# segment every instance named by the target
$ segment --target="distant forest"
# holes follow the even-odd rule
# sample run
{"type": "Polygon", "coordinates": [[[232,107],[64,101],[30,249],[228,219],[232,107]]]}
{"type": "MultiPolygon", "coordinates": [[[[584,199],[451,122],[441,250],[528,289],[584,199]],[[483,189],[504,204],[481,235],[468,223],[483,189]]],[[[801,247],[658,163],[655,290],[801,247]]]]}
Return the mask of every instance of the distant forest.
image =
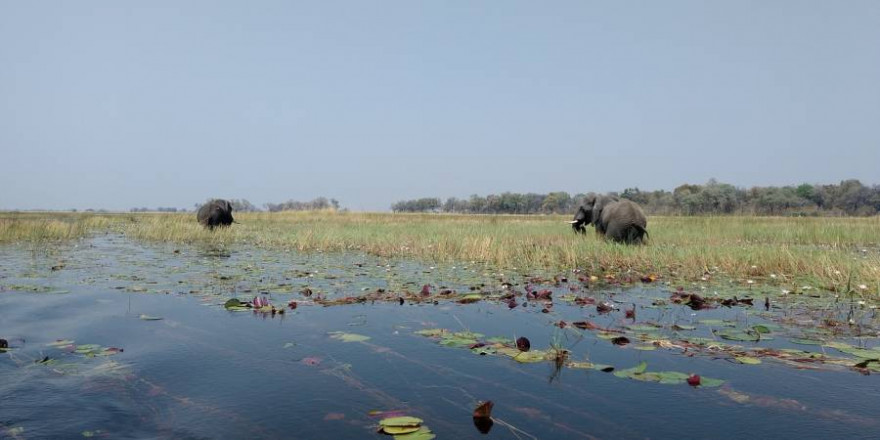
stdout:
{"type": "MultiPolygon", "coordinates": [[[[820,185],[802,184],[798,186],[739,188],[713,179],[703,185],[685,184],[676,188],[671,192],[665,190],[645,191],[635,188],[628,188],[619,193],[612,193],[640,204],[648,214],[663,215],[709,215],[714,214],[828,216],[871,216],[880,212],[880,185],[867,186],[856,180],[846,180],[836,184],[820,185]]],[[[400,201],[390,206],[393,212],[430,212],[492,214],[570,214],[576,211],[586,194],[571,195],[566,192],[553,192],[546,194],[504,192],[485,196],[473,195],[468,199],[449,198],[444,201],[438,198],[426,198],[400,201]]]]}
{"type": "MultiPolygon", "coordinates": [[[[267,203],[263,205],[266,211],[272,212],[285,211],[296,211],[319,210],[329,209],[340,210],[340,203],[335,199],[329,199],[325,197],[319,197],[310,201],[303,202],[291,200],[279,203],[267,203]]],[[[262,210],[246,199],[229,199],[234,212],[258,212],[262,210]]],[[[129,212],[148,212],[152,211],[165,212],[188,212],[188,210],[183,208],[182,209],[161,207],[154,209],[144,207],[140,208],[131,208],[129,212]]],[[[193,210],[197,211],[204,202],[194,204],[193,210]]]]}

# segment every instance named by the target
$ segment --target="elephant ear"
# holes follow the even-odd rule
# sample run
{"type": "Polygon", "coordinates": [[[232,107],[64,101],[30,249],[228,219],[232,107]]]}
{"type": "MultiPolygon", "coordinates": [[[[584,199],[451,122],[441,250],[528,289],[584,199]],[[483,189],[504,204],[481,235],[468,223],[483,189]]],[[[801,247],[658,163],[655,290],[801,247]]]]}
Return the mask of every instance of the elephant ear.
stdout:
{"type": "Polygon", "coordinates": [[[232,212],[232,206],[230,202],[229,201],[225,201],[225,207],[227,211],[228,212],[232,212]]]}
{"type": "Polygon", "coordinates": [[[595,204],[597,200],[597,196],[594,194],[590,194],[584,198],[584,206],[588,206],[592,208],[595,204]]]}

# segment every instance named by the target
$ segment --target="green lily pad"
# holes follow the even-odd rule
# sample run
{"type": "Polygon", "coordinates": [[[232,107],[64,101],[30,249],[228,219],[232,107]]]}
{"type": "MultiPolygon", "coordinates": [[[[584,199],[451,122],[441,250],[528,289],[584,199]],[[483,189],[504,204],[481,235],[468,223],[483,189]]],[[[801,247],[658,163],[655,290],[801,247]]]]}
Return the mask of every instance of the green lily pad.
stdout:
{"type": "Polygon", "coordinates": [[[647,325],[641,324],[639,325],[633,325],[627,326],[628,329],[633,331],[636,332],[654,332],[658,330],[658,327],[650,325],[647,325]]]}
{"type": "Polygon", "coordinates": [[[62,347],[70,345],[72,345],[76,342],[72,340],[57,340],[53,342],[45,345],[55,347],[62,347]]]}
{"type": "Polygon", "coordinates": [[[413,332],[418,335],[429,337],[441,337],[450,333],[448,330],[440,328],[433,328],[431,329],[424,329],[413,332]]]}
{"type": "Polygon", "coordinates": [[[594,369],[595,365],[596,364],[590,363],[592,362],[578,361],[572,361],[567,364],[568,368],[581,369],[594,369]]]}
{"type": "Polygon", "coordinates": [[[705,377],[701,377],[700,383],[700,387],[708,387],[706,388],[718,387],[724,384],[725,382],[724,380],[705,377]]]}
{"type": "Polygon", "coordinates": [[[717,336],[727,340],[744,341],[750,341],[755,342],[760,340],[761,338],[760,334],[756,332],[750,332],[733,329],[727,329],[723,330],[714,332],[717,336]]]}
{"type": "Polygon", "coordinates": [[[160,320],[164,319],[162,317],[146,315],[147,314],[141,314],[138,319],[150,321],[160,320]]]}
{"type": "Polygon", "coordinates": [[[491,355],[496,354],[497,351],[495,347],[490,346],[483,346],[481,347],[476,347],[470,350],[475,354],[480,355],[491,355]]]}
{"type": "Polygon", "coordinates": [[[736,323],[731,321],[727,321],[718,319],[704,319],[697,322],[705,325],[714,326],[718,326],[735,327],[736,323]]]}
{"type": "Polygon", "coordinates": [[[752,327],[753,330],[761,334],[767,334],[771,332],[770,328],[765,325],[756,325],[752,327]]]}
{"type": "Polygon", "coordinates": [[[628,378],[638,374],[644,373],[647,368],[647,363],[643,361],[641,363],[634,367],[629,368],[615,371],[613,374],[617,377],[624,378],[628,378]]]}
{"type": "Polygon", "coordinates": [[[468,339],[451,336],[442,339],[438,344],[451,347],[468,347],[476,344],[479,342],[475,339],[468,339]]]}
{"type": "Polygon", "coordinates": [[[789,340],[789,341],[796,344],[805,345],[823,345],[824,343],[823,341],[811,339],[797,338],[793,338],[789,340]]]}
{"type": "Polygon", "coordinates": [[[411,433],[396,435],[392,436],[394,440],[432,440],[436,438],[436,435],[433,434],[430,429],[425,426],[421,426],[417,431],[411,433]]]}
{"type": "Polygon", "coordinates": [[[742,364],[755,365],[760,364],[763,362],[759,359],[754,357],[746,356],[738,356],[734,358],[738,362],[742,364]]]}
{"type": "Polygon", "coordinates": [[[343,342],[362,342],[371,339],[370,337],[358,334],[336,331],[334,332],[330,332],[331,338],[339,340],[343,342]]]}
{"type": "Polygon", "coordinates": [[[527,352],[521,352],[512,358],[521,363],[533,363],[542,362],[548,359],[548,353],[544,351],[538,350],[531,350],[527,352]]]}
{"type": "Polygon", "coordinates": [[[422,424],[423,420],[419,418],[410,416],[401,416],[397,417],[392,417],[383,419],[379,421],[379,425],[383,427],[390,426],[418,426],[422,424]]]}
{"type": "Polygon", "coordinates": [[[689,375],[684,373],[673,371],[663,371],[656,373],[659,377],[659,382],[662,384],[682,384],[687,382],[689,375]]]}

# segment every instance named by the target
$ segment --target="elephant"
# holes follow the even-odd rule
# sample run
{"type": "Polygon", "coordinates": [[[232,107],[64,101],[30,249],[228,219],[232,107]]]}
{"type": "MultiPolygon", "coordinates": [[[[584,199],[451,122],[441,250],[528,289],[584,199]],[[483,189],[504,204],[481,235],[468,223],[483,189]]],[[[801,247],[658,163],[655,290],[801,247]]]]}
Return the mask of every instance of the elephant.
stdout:
{"type": "Polygon", "coordinates": [[[226,227],[234,222],[232,214],[232,206],[229,201],[221,199],[212,199],[199,208],[197,215],[198,222],[207,228],[212,230],[216,227],[226,227]]]}
{"type": "Polygon", "coordinates": [[[606,206],[611,203],[620,201],[616,196],[611,196],[591,194],[584,199],[584,204],[578,210],[573,221],[569,222],[576,233],[586,233],[585,226],[591,224],[595,226],[597,234],[605,234],[604,225],[601,224],[600,219],[601,214],[606,206]]]}
{"type": "Polygon", "coordinates": [[[570,222],[575,232],[585,233],[585,224],[593,224],[597,233],[613,241],[631,244],[641,243],[648,234],[646,229],[647,221],[645,214],[637,204],[629,200],[620,200],[615,197],[607,196],[591,196],[585,199],[585,204],[579,208],[574,220],[570,222]]]}

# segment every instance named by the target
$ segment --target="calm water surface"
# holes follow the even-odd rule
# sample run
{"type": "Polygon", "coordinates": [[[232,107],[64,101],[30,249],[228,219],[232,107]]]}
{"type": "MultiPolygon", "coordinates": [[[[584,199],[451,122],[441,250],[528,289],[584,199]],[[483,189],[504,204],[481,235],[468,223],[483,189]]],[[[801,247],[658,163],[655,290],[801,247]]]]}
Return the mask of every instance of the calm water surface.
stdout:
{"type": "MultiPolygon", "coordinates": [[[[693,325],[701,336],[713,336],[698,320],[723,319],[744,325],[775,322],[757,306],[694,311],[681,305],[654,307],[655,299],[669,299],[670,288],[658,284],[574,293],[616,302],[620,309],[636,304],[636,319],[626,319],[622,310],[600,315],[595,308],[557,299],[572,293],[568,283],[546,283],[556,299],[546,314],[542,303],[510,309],[505,301],[405,303],[383,301],[328,307],[314,304],[315,298],[342,298],[382,289],[392,292],[417,291],[426,283],[435,292],[446,287],[460,293],[504,291],[503,280],[522,294],[529,274],[504,274],[473,265],[439,267],[353,255],[302,254],[241,248],[216,249],[137,244],[112,235],[49,247],[0,247],[0,334],[13,348],[0,356],[0,438],[225,438],[346,439],[391,438],[375,431],[379,419],[370,412],[402,412],[422,418],[439,439],[603,439],[880,438],[880,382],[877,375],[863,375],[845,368],[806,370],[765,359],[761,365],[741,365],[724,356],[690,355],[680,350],[637,351],[635,343],[619,347],[591,332],[556,326],[560,322],[588,321],[613,329],[640,322],[693,325]],[[722,387],[704,388],[633,380],[590,369],[556,368],[555,362],[519,363],[500,355],[477,356],[467,348],[447,347],[414,332],[430,327],[512,338],[526,336],[537,350],[554,344],[570,351],[567,359],[607,364],[622,370],[646,361],[650,371],[678,371],[726,380],[722,387]],[[227,311],[222,305],[230,297],[249,299],[259,294],[280,307],[295,299],[299,307],[282,315],[227,311]],[[481,400],[493,400],[495,424],[487,435],[475,429],[470,413],[481,400]],[[90,356],[49,345],[58,339],[124,350],[109,356],[90,356]],[[370,337],[364,342],[343,342],[328,335],[338,331],[370,337]],[[298,293],[309,286],[312,297],[298,293]]],[[[738,344],[822,351],[821,347],[792,344],[782,328],[776,338],[738,344]]],[[[850,341],[876,346],[876,337],[850,341]]],[[[862,315],[868,327],[875,317],[862,315]]]]}

